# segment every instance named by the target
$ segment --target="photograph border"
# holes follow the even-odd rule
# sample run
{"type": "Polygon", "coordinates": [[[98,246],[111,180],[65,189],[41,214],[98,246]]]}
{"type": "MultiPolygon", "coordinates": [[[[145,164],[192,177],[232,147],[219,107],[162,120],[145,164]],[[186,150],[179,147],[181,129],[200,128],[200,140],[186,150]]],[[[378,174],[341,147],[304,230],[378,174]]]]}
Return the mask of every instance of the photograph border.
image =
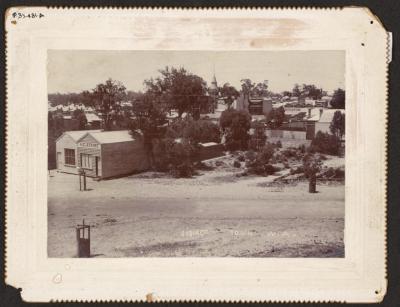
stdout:
{"type": "MultiPolygon", "coordinates": [[[[363,214],[364,214],[368,221],[368,235],[371,235],[373,243],[370,243],[369,249],[368,250],[369,254],[368,255],[375,261],[369,262],[372,260],[370,259],[363,259],[362,261],[363,265],[357,269],[361,269],[361,275],[365,277],[366,276],[369,278],[365,279],[362,280],[367,282],[366,283],[362,285],[367,288],[361,288],[357,290],[353,289],[354,292],[352,294],[343,292],[343,296],[341,298],[341,295],[336,296],[332,296],[332,299],[328,299],[328,300],[347,301],[357,301],[362,300],[375,301],[379,300],[383,297],[385,289],[385,282],[384,261],[385,253],[380,251],[379,251],[377,247],[381,246],[384,242],[384,234],[385,230],[384,219],[385,210],[381,207],[385,202],[385,193],[382,194],[382,190],[381,190],[379,195],[375,195],[372,190],[368,190],[368,192],[369,196],[376,197],[375,200],[378,201],[374,204],[370,204],[371,207],[368,207],[363,214]],[[379,276],[379,285],[377,289],[376,285],[377,286],[374,282],[374,280],[368,279],[372,276],[376,276],[375,277],[379,276]],[[378,293],[371,294],[367,295],[366,290],[367,289],[372,290],[370,289],[375,289],[378,293]],[[365,270],[365,265],[366,263],[371,263],[374,267],[369,270],[365,270]],[[365,275],[362,274],[367,274],[365,275]],[[356,292],[359,291],[358,293],[356,292]]],[[[26,220],[27,216],[32,215],[33,216],[38,217],[42,216],[43,210],[35,206],[32,207],[34,208],[24,208],[26,209],[28,213],[26,217],[22,211],[18,212],[22,208],[11,208],[9,205],[7,208],[7,220],[9,221],[15,219],[17,216],[20,217],[25,216],[25,217],[25,221],[29,223],[28,224],[24,226],[18,225],[13,225],[9,222],[7,222],[7,228],[12,231],[11,232],[13,236],[14,239],[15,235],[18,235],[18,238],[22,239],[22,240],[17,242],[28,242],[27,247],[22,247],[20,243],[17,243],[16,239],[14,244],[14,242],[10,242],[11,249],[8,249],[7,256],[8,259],[11,266],[8,266],[8,280],[11,284],[15,284],[21,282],[28,287],[23,287],[24,289],[23,295],[25,294],[24,298],[33,299],[39,299],[41,298],[35,296],[39,294],[32,289],[28,289],[34,285],[34,283],[43,282],[44,279],[48,278],[50,274],[55,272],[50,270],[50,273],[47,271],[29,271],[32,269],[31,265],[32,266],[36,268],[40,267],[44,263],[40,263],[43,259],[38,261],[38,258],[32,259],[35,261],[29,260],[26,267],[22,268],[17,268],[15,263],[17,260],[21,260],[21,258],[16,257],[15,251],[22,251],[26,249],[29,250],[35,250],[38,254],[42,253],[40,251],[36,250],[36,246],[32,244],[37,242],[40,241],[40,234],[44,234],[43,233],[38,231],[38,229],[35,229],[35,225],[30,224],[29,221],[26,220]],[[28,229],[34,230],[33,233],[33,241],[29,242],[26,239],[26,233],[23,232],[23,229],[27,230],[28,229]],[[24,273],[28,272],[32,274],[30,275],[21,276],[22,272],[20,270],[21,269],[25,269],[23,270],[29,269],[24,273]],[[19,279],[22,278],[23,276],[23,279],[19,279]],[[30,226],[27,225],[29,224],[30,226]],[[28,227],[26,228],[23,227],[28,227]]],[[[363,49],[359,46],[354,46],[354,50],[358,50],[364,57],[360,59],[356,59],[359,61],[357,62],[362,62],[362,59],[363,59],[368,58],[371,56],[375,56],[375,59],[377,59],[377,63],[376,64],[366,63],[365,66],[361,66],[364,63],[358,63],[359,67],[361,67],[362,71],[361,70],[362,76],[370,82],[366,83],[370,86],[372,81],[379,85],[377,88],[379,89],[378,93],[371,93],[371,89],[369,86],[364,88],[365,92],[363,94],[364,101],[369,101],[375,98],[382,98],[383,96],[383,100],[386,100],[386,80],[382,80],[382,76],[387,74],[386,59],[386,37],[382,40],[378,41],[385,47],[382,51],[382,46],[373,48],[372,46],[372,42],[376,42],[377,36],[381,36],[382,34],[380,26],[376,26],[372,32],[372,35],[370,32],[366,34],[357,32],[359,31],[355,30],[356,34],[356,38],[360,38],[361,35],[363,42],[364,41],[365,46],[361,45],[363,47],[367,47],[363,49]],[[372,72],[376,72],[376,71],[380,72],[375,76],[371,75],[372,72]]],[[[11,158],[11,154],[15,154],[17,153],[17,149],[22,148],[28,149],[28,152],[24,152],[24,154],[28,154],[32,153],[34,158],[35,157],[40,157],[37,150],[35,149],[38,145],[42,145],[48,141],[43,139],[45,138],[40,133],[40,129],[36,128],[37,122],[30,116],[32,115],[26,113],[26,111],[22,114],[26,114],[27,117],[28,115],[29,121],[28,119],[29,126],[27,127],[22,127],[28,131],[30,136],[33,136],[34,141],[30,140],[24,140],[29,142],[27,143],[14,143],[13,140],[10,144],[9,148],[7,148],[9,156],[11,158]]],[[[24,65],[31,65],[31,66],[25,66],[30,68],[30,73],[32,74],[26,74],[22,76],[20,72],[13,70],[9,70],[9,95],[8,99],[10,100],[14,99],[19,101],[23,101],[23,99],[27,97],[25,93],[15,93],[15,91],[10,91],[16,84],[15,82],[21,78],[23,78],[23,80],[33,80],[33,75],[32,70],[35,72],[40,71],[42,76],[43,74],[43,68],[40,67],[40,63],[43,63],[43,58],[35,63],[34,64],[32,66],[32,55],[33,54],[30,54],[31,58],[30,57],[30,62],[28,61],[25,62],[24,65]]],[[[10,25],[7,24],[10,30],[10,32],[7,38],[8,38],[8,46],[12,46],[18,43],[22,43],[18,41],[14,41],[15,37],[12,37],[12,32],[14,36],[16,32],[20,33],[19,34],[18,36],[24,37],[22,38],[25,39],[25,43],[27,46],[31,46],[32,50],[39,50],[44,48],[44,45],[45,39],[41,38],[42,39],[38,39],[38,37],[31,36],[27,39],[21,32],[16,31],[14,33],[10,25]]],[[[16,118],[16,112],[21,110],[16,108],[18,107],[9,104],[8,122],[7,122],[9,127],[8,134],[8,140],[11,140],[15,138],[19,139],[21,142],[21,136],[23,137],[16,127],[15,126],[16,123],[13,122],[12,119],[16,118]]],[[[373,133],[370,140],[363,140],[364,144],[366,147],[366,149],[371,149],[371,142],[375,145],[380,144],[381,141],[385,142],[385,140],[386,132],[384,127],[380,128],[378,127],[379,132],[378,130],[374,135],[374,132],[367,128],[371,128],[369,127],[364,126],[372,123],[367,123],[362,120],[360,121],[362,121],[361,125],[367,130],[373,133]],[[381,140],[380,137],[382,137],[382,132],[384,136],[381,140]],[[368,145],[365,145],[365,144],[366,142],[368,145]]],[[[317,301],[326,300],[326,299],[322,297],[328,297],[326,292],[324,293],[316,291],[315,292],[312,296],[308,297],[308,296],[301,297],[302,294],[296,293],[292,294],[292,296],[286,292],[287,293],[278,293],[278,296],[282,294],[281,298],[286,297],[283,299],[288,300],[315,300],[317,301]]],[[[8,199],[8,204],[10,203],[14,203],[14,201],[19,200],[17,199],[22,200],[19,195],[14,194],[15,190],[13,189],[19,184],[17,180],[13,174],[8,173],[8,181],[9,187],[7,193],[9,198],[8,199]],[[10,187],[12,187],[12,190],[10,190],[10,187]]],[[[373,178],[380,180],[380,185],[381,189],[384,188],[384,180],[386,172],[386,168],[385,166],[382,170],[382,167],[385,163],[385,149],[382,152],[380,148],[379,154],[378,152],[380,158],[379,161],[381,161],[380,168],[379,166],[371,172],[375,175],[379,174],[378,178],[373,178]]],[[[181,292],[180,293],[176,292],[171,292],[174,294],[168,293],[160,293],[156,292],[150,296],[154,298],[154,300],[158,300],[165,301],[177,299],[195,299],[197,298],[184,297],[180,298],[181,292]]],[[[353,21],[358,19],[359,17],[358,21],[362,22],[366,22],[372,19],[376,21],[375,17],[371,16],[369,13],[364,10],[358,9],[352,8],[354,9],[346,9],[342,10],[342,13],[346,13],[352,10],[353,10],[352,13],[356,13],[356,9],[359,13],[353,21]]],[[[29,189],[28,190],[29,196],[34,195],[34,199],[39,202],[42,200],[41,196],[37,195],[41,193],[39,193],[38,186],[33,187],[28,184],[24,181],[25,187],[29,189]],[[29,193],[34,193],[32,194],[29,193]]],[[[8,65],[12,65],[12,63],[16,63],[14,61],[18,59],[21,60],[21,55],[9,50],[14,50],[9,47],[8,52],[8,65]]],[[[244,300],[251,301],[259,301],[264,299],[260,297],[259,297],[255,290],[261,291],[259,290],[261,289],[256,287],[249,290],[252,294],[248,297],[244,298],[245,299],[244,300]],[[255,299],[251,299],[253,294],[255,299]]],[[[43,159],[44,161],[43,157],[40,161],[39,165],[35,165],[34,168],[32,165],[28,165],[29,167],[29,173],[27,174],[34,175],[38,174],[36,170],[42,166],[43,166],[43,159]]],[[[38,97],[38,95],[32,95],[32,93],[38,94],[36,87],[35,89],[32,83],[30,89],[29,87],[30,97],[29,95],[27,101],[33,101],[34,97],[38,97]]],[[[379,123],[386,122],[386,109],[384,113],[380,110],[376,110],[372,108],[372,111],[377,111],[379,112],[374,114],[380,116],[380,120],[379,123]]],[[[146,300],[143,297],[143,293],[154,293],[152,292],[147,292],[149,288],[145,288],[150,285],[149,283],[148,285],[144,285],[145,287],[140,287],[143,289],[138,291],[141,292],[141,295],[136,297],[139,301],[142,296],[142,300],[146,300]],[[144,290],[144,292],[140,291],[144,290]]],[[[234,301],[243,300],[241,297],[240,299],[240,293],[238,293],[238,296],[233,296],[230,298],[222,298],[221,296],[221,300],[227,300],[234,301]]],[[[19,172],[24,173],[24,172],[21,168],[22,166],[15,163],[15,158],[12,160],[10,160],[10,165],[16,167],[20,167],[19,172]]],[[[298,15],[305,15],[310,18],[308,13],[311,12],[306,10],[302,10],[301,14],[297,14],[296,18],[299,18],[298,15]]],[[[218,265],[213,269],[219,269],[226,265],[223,263],[218,263],[218,265]]],[[[92,270],[94,269],[91,264],[87,263],[85,263],[87,269],[92,270]]],[[[53,299],[69,299],[62,296],[54,296],[53,299]]],[[[240,275],[245,281],[246,277],[251,279],[252,277],[248,275],[240,275]]],[[[257,14],[263,14],[268,15],[266,11],[257,11],[257,14]]],[[[85,299],[86,295],[85,295],[81,293],[79,299],[85,299]]],[[[239,13],[239,15],[245,13],[245,11],[241,10],[241,12],[235,11],[235,13],[239,13]]],[[[330,15],[335,15],[331,12],[327,13],[328,12],[323,12],[325,13],[331,17],[333,17],[330,15]]],[[[355,175],[351,173],[350,176],[350,180],[354,180],[352,177],[354,178],[355,175]]],[[[349,275],[348,278],[354,278],[358,275],[349,275]]],[[[200,297],[201,300],[206,299],[204,300],[211,299],[206,296],[204,298],[200,297]]],[[[254,267],[248,267],[247,269],[249,273],[252,268],[254,269],[254,267]]],[[[368,160],[365,156],[365,163],[369,162],[372,160],[368,160]]],[[[22,50],[20,48],[18,52],[22,53],[26,50],[22,50]]],[[[371,152],[366,152],[366,156],[368,156],[368,154],[372,154],[372,150],[371,152]]],[[[346,151],[346,163],[347,161],[348,163],[348,156],[346,151]]],[[[55,267],[62,265],[60,264],[53,263],[52,264],[57,266],[55,267]]],[[[63,286],[66,284],[65,279],[63,279],[63,286]]],[[[351,271],[351,266],[346,268],[349,270],[347,271],[351,271]]],[[[224,273],[228,274],[230,272],[229,270],[224,272],[224,273]]],[[[177,12],[174,12],[171,11],[166,14],[172,13],[173,14],[177,12]]],[[[347,124],[350,123],[348,118],[347,119],[346,118],[347,124]]],[[[298,266],[298,263],[293,263],[294,266],[298,266]]],[[[273,300],[281,300],[278,298],[273,298],[273,300]]],[[[100,297],[95,299],[103,299],[103,296],[100,297]]],[[[212,293],[212,292],[208,294],[215,295],[216,293],[212,293]]],[[[308,286],[313,286],[311,282],[308,286]]],[[[94,294],[93,293],[89,294],[89,297],[94,294]]],[[[107,295],[111,295],[109,293],[103,293],[107,295]]],[[[364,181],[369,181],[365,179],[367,178],[363,178],[364,181]]],[[[94,299],[95,296],[91,296],[93,297],[89,299],[94,299]]],[[[155,11],[153,9],[152,13],[153,15],[155,11]]],[[[161,13],[166,15],[165,11],[161,13]]],[[[355,144],[351,145],[349,147],[357,145],[355,144]]],[[[372,183],[370,182],[366,182],[370,185],[372,183]]],[[[346,206],[346,215],[348,210],[346,206]]],[[[346,226],[348,222],[346,217],[346,226]]],[[[365,254],[366,250],[364,250],[364,256],[365,258],[365,254]]],[[[356,258],[353,259],[357,259],[357,256],[352,255],[356,258]]],[[[215,14],[224,13],[220,11],[220,12],[215,14]]],[[[114,260],[110,260],[110,261],[115,263],[114,260]]],[[[354,87],[353,89],[353,93],[355,93],[354,87]]],[[[349,177],[346,177],[346,182],[348,179],[349,177]]],[[[346,202],[348,199],[346,194],[346,196],[346,202]]],[[[318,10],[313,10],[314,13],[318,10]]],[[[386,148],[384,143],[383,148],[386,148]]],[[[322,287],[322,284],[319,284],[320,287],[322,287]]],[[[352,126],[347,125],[347,127],[351,127],[352,126]]],[[[350,162],[356,162],[352,160],[351,160],[350,162]]],[[[198,283],[196,287],[200,286],[198,283]]],[[[273,12],[277,14],[277,11],[273,12]]],[[[362,81],[358,79],[357,79],[357,81],[362,81]]],[[[18,106],[19,109],[22,106],[18,106]]],[[[356,191],[359,193],[360,191],[361,190],[356,191]]],[[[25,198],[25,204],[27,199],[25,198]]],[[[346,259],[347,257],[347,251],[346,253],[346,259]]],[[[363,257],[359,255],[358,255],[358,257],[363,257]]],[[[28,259],[24,259],[25,262],[28,259]]],[[[46,263],[47,266],[50,263],[46,263]]],[[[318,271],[319,274],[322,271],[318,271]]],[[[237,289],[235,287],[231,289],[237,289]]],[[[44,109],[42,105],[41,107],[43,109],[44,109]]],[[[368,108],[372,106],[367,106],[368,108]]],[[[51,40],[54,42],[54,39],[51,40]]],[[[60,271],[61,271],[61,267],[60,266],[60,271]]],[[[346,85],[346,89],[347,91],[347,87],[346,85]]],[[[372,85],[372,89],[374,88],[372,85]]],[[[359,111],[358,109],[355,111],[359,111]]],[[[347,162],[346,164],[346,168],[347,166],[347,162]]],[[[242,274],[245,272],[241,272],[242,274]]],[[[359,129],[361,128],[356,127],[359,129]]],[[[81,259],[78,260],[81,261],[81,259]]],[[[315,283],[314,286],[316,286],[315,283]]],[[[54,287],[51,288],[54,289],[54,287]]],[[[54,290],[57,291],[57,289],[54,290]]],[[[231,13],[233,12],[232,10],[231,13]]],[[[279,12],[280,13],[283,11],[279,12]]],[[[32,29],[34,28],[29,28],[32,29]]],[[[346,82],[347,84],[347,79],[346,82]]],[[[369,112],[371,111],[370,109],[369,112]]],[[[347,152],[347,147],[346,150],[347,152]]],[[[364,156],[363,159],[364,161],[364,156]]],[[[24,196],[26,197],[27,195],[24,196]]],[[[210,273],[213,271],[209,272],[210,273]]],[[[62,273],[57,273],[60,274],[62,273]]],[[[169,289],[172,290],[174,289],[169,289]]],[[[343,288],[342,291],[344,290],[343,288]]],[[[266,299],[265,297],[264,300],[266,299]]]]}

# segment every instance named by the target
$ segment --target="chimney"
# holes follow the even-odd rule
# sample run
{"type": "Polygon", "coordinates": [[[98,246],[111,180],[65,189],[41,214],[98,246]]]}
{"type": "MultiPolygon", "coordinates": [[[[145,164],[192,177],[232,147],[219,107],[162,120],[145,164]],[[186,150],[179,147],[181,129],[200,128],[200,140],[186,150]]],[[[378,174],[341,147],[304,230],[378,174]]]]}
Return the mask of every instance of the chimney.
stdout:
{"type": "Polygon", "coordinates": [[[308,118],[311,118],[311,108],[309,108],[308,111],[308,118]]]}

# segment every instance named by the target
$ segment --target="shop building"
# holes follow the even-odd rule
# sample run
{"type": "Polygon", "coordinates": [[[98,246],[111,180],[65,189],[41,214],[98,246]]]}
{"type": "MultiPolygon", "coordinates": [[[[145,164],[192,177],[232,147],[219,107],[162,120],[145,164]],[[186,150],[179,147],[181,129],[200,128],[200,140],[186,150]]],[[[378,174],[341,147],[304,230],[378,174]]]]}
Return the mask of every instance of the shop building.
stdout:
{"type": "Polygon", "coordinates": [[[142,171],[147,170],[149,166],[147,156],[143,144],[143,137],[139,134],[132,136],[128,130],[122,131],[89,131],[76,141],[75,160],[72,161],[73,152],[71,151],[70,144],[66,144],[62,138],[57,144],[57,154],[61,153],[62,165],[58,170],[70,173],[77,173],[78,167],[83,169],[87,176],[101,179],[106,178],[119,177],[142,171]],[[74,164],[75,170],[72,170],[74,164]],[[62,156],[63,151],[65,156],[62,156]]]}

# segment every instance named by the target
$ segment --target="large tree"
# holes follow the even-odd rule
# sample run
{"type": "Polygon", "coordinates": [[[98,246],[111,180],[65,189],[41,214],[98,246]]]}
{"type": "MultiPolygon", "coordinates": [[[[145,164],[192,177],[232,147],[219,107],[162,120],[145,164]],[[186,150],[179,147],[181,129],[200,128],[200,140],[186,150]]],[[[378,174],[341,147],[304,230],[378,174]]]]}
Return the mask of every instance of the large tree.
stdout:
{"type": "Polygon", "coordinates": [[[345,114],[341,114],[343,113],[340,111],[336,111],[334,114],[332,121],[330,125],[330,131],[340,139],[342,138],[342,137],[345,133],[345,114]]]}
{"type": "Polygon", "coordinates": [[[151,167],[154,165],[154,142],[163,138],[165,133],[166,115],[166,110],[164,105],[155,102],[154,96],[148,93],[146,93],[140,97],[140,99],[134,102],[132,107],[133,119],[130,126],[131,134],[135,134],[139,130],[143,133],[144,145],[151,167]]]}
{"type": "Polygon", "coordinates": [[[268,80],[264,80],[263,82],[255,83],[250,80],[252,79],[245,78],[247,79],[242,79],[241,82],[242,93],[248,96],[266,97],[266,96],[271,93],[268,91],[268,80]]]}
{"type": "Polygon", "coordinates": [[[321,99],[325,92],[320,88],[317,88],[315,85],[311,84],[303,84],[302,89],[302,93],[307,97],[312,99],[317,100],[321,99]]]}
{"type": "Polygon", "coordinates": [[[87,119],[85,114],[84,111],[83,111],[79,109],[75,109],[72,114],[72,118],[78,121],[78,130],[82,130],[86,129],[87,123],[87,119]]]}
{"type": "Polygon", "coordinates": [[[225,103],[228,107],[229,108],[237,97],[239,96],[239,92],[236,88],[232,86],[228,83],[226,83],[223,85],[224,86],[219,88],[219,91],[225,103]]]}
{"type": "Polygon", "coordinates": [[[126,88],[121,82],[109,79],[102,83],[97,85],[95,89],[92,91],[91,95],[96,102],[95,106],[97,110],[101,115],[103,122],[103,126],[104,130],[112,130],[113,126],[113,122],[119,117],[120,113],[120,103],[126,96],[126,88]]]}
{"type": "Polygon", "coordinates": [[[285,117],[285,110],[282,106],[276,109],[273,108],[267,115],[266,118],[269,128],[275,129],[279,128],[283,124],[285,117]]]}
{"type": "Polygon", "coordinates": [[[144,81],[148,93],[152,95],[157,103],[164,103],[171,109],[176,109],[178,112],[178,116],[181,117],[184,112],[191,114],[196,120],[199,116],[199,112],[203,104],[207,104],[211,102],[206,95],[206,83],[202,78],[187,71],[183,68],[166,67],[165,69],[159,70],[161,76],[144,81]]]}
{"type": "Polygon", "coordinates": [[[269,95],[270,93],[268,90],[268,80],[263,80],[265,81],[261,83],[257,83],[252,91],[252,95],[254,96],[261,97],[265,97],[269,95]]]}
{"type": "Polygon", "coordinates": [[[248,146],[249,137],[250,137],[248,132],[250,128],[251,122],[251,116],[248,112],[243,110],[239,111],[231,109],[223,111],[220,118],[220,125],[224,132],[226,140],[226,145],[229,150],[246,150],[248,146]]]}
{"type": "Polygon", "coordinates": [[[345,109],[345,91],[339,88],[338,89],[334,91],[333,96],[331,102],[331,107],[335,109],[345,109]]]}
{"type": "Polygon", "coordinates": [[[300,96],[302,93],[301,89],[299,85],[299,84],[296,83],[293,88],[292,91],[293,96],[297,97],[301,97],[300,96]]]}
{"type": "Polygon", "coordinates": [[[242,79],[241,82],[242,93],[248,96],[250,96],[251,95],[253,90],[256,85],[257,84],[253,83],[250,79],[242,79]]]}

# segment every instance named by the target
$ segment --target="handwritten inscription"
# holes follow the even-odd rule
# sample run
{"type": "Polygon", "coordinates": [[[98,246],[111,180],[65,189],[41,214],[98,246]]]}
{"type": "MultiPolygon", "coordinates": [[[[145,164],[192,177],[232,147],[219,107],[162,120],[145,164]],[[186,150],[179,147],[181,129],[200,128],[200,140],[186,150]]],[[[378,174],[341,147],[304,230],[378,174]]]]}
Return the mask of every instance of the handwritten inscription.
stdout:
{"type": "Polygon", "coordinates": [[[15,12],[11,14],[14,19],[40,19],[44,17],[45,17],[45,15],[39,12],[39,13],[34,12],[26,14],[27,13],[15,12]]]}

